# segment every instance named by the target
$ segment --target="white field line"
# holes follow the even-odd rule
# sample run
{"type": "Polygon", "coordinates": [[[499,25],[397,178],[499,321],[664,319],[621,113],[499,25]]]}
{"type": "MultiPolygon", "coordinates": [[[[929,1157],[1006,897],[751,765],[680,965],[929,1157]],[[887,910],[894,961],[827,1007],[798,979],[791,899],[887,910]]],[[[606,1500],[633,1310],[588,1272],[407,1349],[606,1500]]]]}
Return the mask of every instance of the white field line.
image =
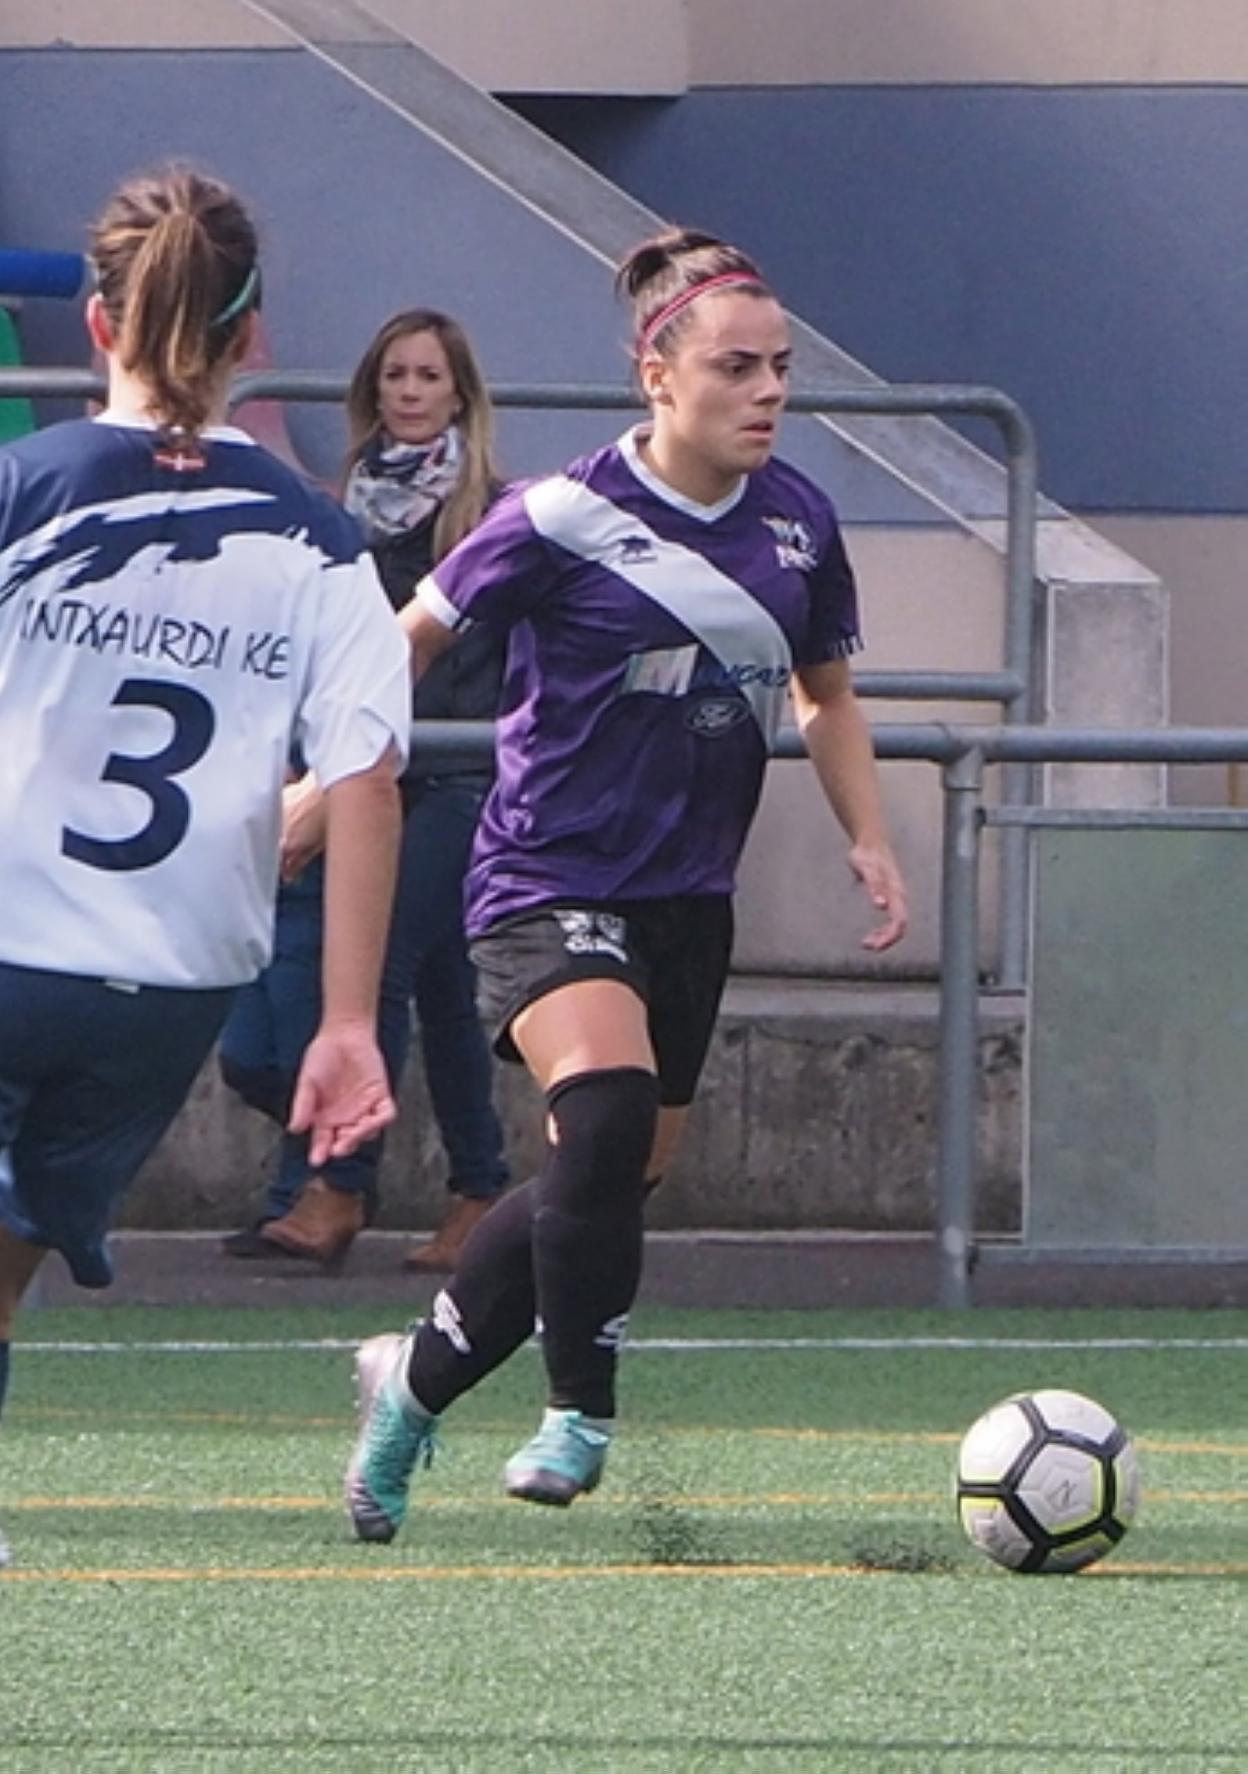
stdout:
{"type": "MultiPolygon", "coordinates": [[[[1168,1337],[989,1337],[929,1336],[742,1338],[639,1338],[626,1343],[628,1353],[794,1352],[798,1351],[853,1352],[944,1351],[996,1352],[1001,1351],[1219,1352],[1248,1353],[1248,1337],[1198,1338],[1168,1337]]],[[[20,1341],[15,1345],[22,1357],[30,1353],[79,1354],[258,1354],[304,1352],[351,1352],[359,1347],[360,1339],[293,1339],[261,1340],[40,1340],[20,1341]]]]}

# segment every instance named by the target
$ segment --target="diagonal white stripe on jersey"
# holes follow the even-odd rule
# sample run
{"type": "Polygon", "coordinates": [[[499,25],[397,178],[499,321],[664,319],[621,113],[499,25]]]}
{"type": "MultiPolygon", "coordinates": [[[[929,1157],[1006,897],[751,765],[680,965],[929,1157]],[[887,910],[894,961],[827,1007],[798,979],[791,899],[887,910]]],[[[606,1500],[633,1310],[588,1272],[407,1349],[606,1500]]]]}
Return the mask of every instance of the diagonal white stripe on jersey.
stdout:
{"type": "Polygon", "coordinates": [[[534,485],[523,497],[534,530],[562,548],[615,574],[677,619],[721,662],[736,689],[745,697],[768,743],[775,737],[793,662],[789,644],[779,624],[743,586],[692,549],[665,539],[636,516],[578,482],[557,474],[534,485]],[[643,551],[635,545],[640,538],[647,546],[643,551]]]}

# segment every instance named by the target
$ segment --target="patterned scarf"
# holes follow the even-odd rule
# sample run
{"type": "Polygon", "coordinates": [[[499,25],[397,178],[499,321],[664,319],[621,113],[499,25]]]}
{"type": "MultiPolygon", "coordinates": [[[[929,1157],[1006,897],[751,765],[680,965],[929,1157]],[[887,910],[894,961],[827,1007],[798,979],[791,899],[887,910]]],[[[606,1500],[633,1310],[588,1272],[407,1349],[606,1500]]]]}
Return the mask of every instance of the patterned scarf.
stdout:
{"type": "Polygon", "coordinates": [[[463,452],[459,432],[453,426],[427,445],[411,445],[394,442],[383,432],[370,442],[349,473],[342,498],[347,510],[356,518],[370,546],[410,532],[440,508],[454,489],[461,471],[463,452]]]}

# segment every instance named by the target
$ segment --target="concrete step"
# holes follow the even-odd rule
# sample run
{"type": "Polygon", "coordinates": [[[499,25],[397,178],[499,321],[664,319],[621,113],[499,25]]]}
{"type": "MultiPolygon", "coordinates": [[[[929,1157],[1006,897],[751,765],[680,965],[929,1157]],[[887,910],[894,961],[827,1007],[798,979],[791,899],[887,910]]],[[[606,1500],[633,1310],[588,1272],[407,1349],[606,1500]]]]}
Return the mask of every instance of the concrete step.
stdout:
{"type": "MultiPolygon", "coordinates": [[[[932,986],[855,985],[806,979],[736,977],[730,983],[702,1085],[679,1158],[654,1201],[650,1218],[656,1230],[779,1231],[840,1229],[923,1233],[933,1224],[937,1142],[939,997],[932,986]]],[[[254,1217],[276,1138],[271,1127],[225,1091],[210,1064],[186,1108],[128,1196],[122,1224],[142,1230],[214,1230],[243,1225],[254,1217]]],[[[986,1231],[1009,1232],[1019,1225],[1023,1006],[1019,997],[986,995],[981,1003],[978,1224],[986,1231]]],[[[389,1137],[383,1164],[381,1230],[432,1227],[445,1211],[445,1166],[416,1050],[400,1094],[400,1121],[389,1137]]],[[[531,1175],[541,1161],[543,1116],[540,1096],[519,1067],[499,1067],[498,1100],[515,1177],[531,1175]]]]}

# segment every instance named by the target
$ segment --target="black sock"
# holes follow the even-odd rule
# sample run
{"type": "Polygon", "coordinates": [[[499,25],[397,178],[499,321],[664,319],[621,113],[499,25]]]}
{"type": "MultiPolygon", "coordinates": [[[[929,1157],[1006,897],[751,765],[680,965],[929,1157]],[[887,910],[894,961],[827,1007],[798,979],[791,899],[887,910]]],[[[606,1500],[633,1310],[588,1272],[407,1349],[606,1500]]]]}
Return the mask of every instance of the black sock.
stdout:
{"type": "Polygon", "coordinates": [[[654,1140],[658,1106],[658,1083],[653,1074],[640,1068],[624,1067],[576,1075],[548,1091],[547,1102],[558,1136],[541,1174],[533,1226],[533,1264],[551,1406],[605,1418],[614,1416],[616,1360],[641,1275],[645,1170],[654,1140]]]}
{"type": "Polygon", "coordinates": [[[531,1180],[503,1196],[477,1224],[465,1244],[452,1277],[436,1297],[430,1314],[415,1337],[408,1373],[411,1394],[429,1411],[439,1415],[452,1401],[503,1362],[533,1334],[536,1312],[531,1233],[537,1194],[537,1180],[531,1180]]]}
{"type": "MultiPolygon", "coordinates": [[[[473,1231],[462,1252],[453,1277],[440,1294],[442,1316],[459,1332],[455,1340],[436,1321],[436,1313],[421,1327],[415,1338],[407,1376],[411,1393],[428,1410],[437,1415],[524,1344],[534,1330],[537,1310],[532,1251],[532,1227],[538,1192],[538,1179],[532,1179],[503,1196],[473,1231]],[[467,1353],[457,1343],[467,1342],[467,1353]]],[[[643,1189],[647,1198],[662,1179],[648,1178],[643,1189]]]]}

